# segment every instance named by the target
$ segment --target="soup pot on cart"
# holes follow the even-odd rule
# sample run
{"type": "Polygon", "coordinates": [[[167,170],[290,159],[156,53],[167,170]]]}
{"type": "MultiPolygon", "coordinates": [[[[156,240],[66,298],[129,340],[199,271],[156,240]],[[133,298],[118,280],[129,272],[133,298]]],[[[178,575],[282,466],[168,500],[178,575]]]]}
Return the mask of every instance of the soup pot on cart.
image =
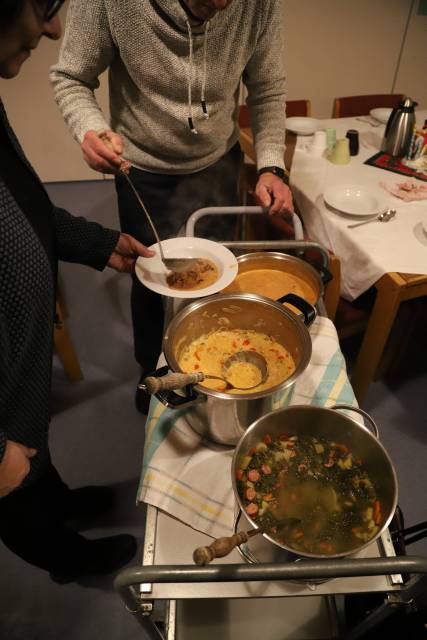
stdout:
{"type": "Polygon", "coordinates": [[[180,372],[179,357],[183,350],[196,339],[215,330],[227,328],[259,331],[271,336],[286,348],[292,357],[296,368],[292,375],[279,384],[259,392],[229,393],[225,391],[218,391],[199,384],[189,387],[179,394],[169,389],[159,391],[155,394],[166,406],[174,408],[186,408],[186,420],[196,432],[217,443],[225,445],[235,445],[250,424],[273,409],[275,400],[285,405],[290,396],[292,386],[308,365],[312,352],[311,339],[307,328],[312,323],[316,315],[316,309],[298,296],[289,295],[276,302],[270,299],[252,294],[235,293],[211,296],[197,300],[182,309],[170,323],[164,335],[163,350],[168,366],[154,373],[158,376],[164,376],[169,369],[173,372],[180,372]],[[282,305],[286,300],[301,311],[302,316],[298,316],[282,305]]]}

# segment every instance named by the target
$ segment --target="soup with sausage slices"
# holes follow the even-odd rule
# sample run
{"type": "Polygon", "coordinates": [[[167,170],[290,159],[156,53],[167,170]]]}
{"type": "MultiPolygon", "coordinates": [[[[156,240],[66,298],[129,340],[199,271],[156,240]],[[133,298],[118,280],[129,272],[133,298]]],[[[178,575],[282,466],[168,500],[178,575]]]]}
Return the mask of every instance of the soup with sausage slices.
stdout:
{"type": "Polygon", "coordinates": [[[383,519],[380,500],[362,460],[354,456],[346,445],[319,437],[290,435],[285,434],[274,439],[267,435],[242,457],[236,473],[237,488],[247,513],[265,533],[278,542],[297,552],[306,552],[318,555],[332,555],[351,551],[374,537],[382,525],[383,519]]]}

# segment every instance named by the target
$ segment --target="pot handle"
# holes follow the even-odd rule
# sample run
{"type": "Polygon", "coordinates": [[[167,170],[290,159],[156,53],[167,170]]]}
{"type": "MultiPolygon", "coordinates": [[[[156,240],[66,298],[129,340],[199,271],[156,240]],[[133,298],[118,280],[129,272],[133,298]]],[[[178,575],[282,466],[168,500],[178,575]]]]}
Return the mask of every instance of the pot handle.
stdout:
{"type": "Polygon", "coordinates": [[[362,425],[364,429],[371,431],[378,440],[379,438],[379,431],[377,426],[375,422],[371,416],[366,412],[358,407],[353,406],[348,404],[338,404],[331,407],[330,408],[334,410],[344,409],[349,411],[353,411],[363,416],[369,425],[369,428],[366,424],[362,425]]]}
{"type": "Polygon", "coordinates": [[[287,302],[298,308],[304,316],[304,324],[309,328],[313,322],[316,318],[317,312],[314,306],[301,297],[295,294],[289,293],[291,294],[287,294],[276,301],[280,304],[287,302]]]}
{"type": "MultiPolygon", "coordinates": [[[[153,395],[163,403],[166,407],[175,408],[182,408],[203,402],[207,399],[193,390],[192,384],[195,384],[200,378],[196,381],[193,374],[189,374],[169,373],[168,365],[160,368],[144,379],[143,383],[137,386],[142,390],[153,395]],[[185,395],[179,395],[173,391],[186,386],[186,391],[185,395]],[[192,383],[187,380],[189,376],[192,376],[192,383]]],[[[196,376],[201,375],[196,373],[196,376]]]]}
{"type": "Polygon", "coordinates": [[[194,550],[193,555],[193,560],[196,565],[203,566],[210,563],[213,559],[225,557],[235,548],[248,541],[249,538],[262,532],[260,529],[254,529],[247,532],[241,531],[234,533],[232,536],[215,539],[209,546],[199,547],[194,550]]]}

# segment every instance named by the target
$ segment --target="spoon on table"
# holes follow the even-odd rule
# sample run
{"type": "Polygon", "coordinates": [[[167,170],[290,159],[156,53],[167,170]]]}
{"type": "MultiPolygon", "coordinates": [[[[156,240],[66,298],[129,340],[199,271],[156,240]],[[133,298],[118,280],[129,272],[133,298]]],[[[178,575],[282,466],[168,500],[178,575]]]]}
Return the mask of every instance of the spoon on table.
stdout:
{"type": "Polygon", "coordinates": [[[347,225],[347,228],[355,228],[369,223],[378,221],[383,222],[387,222],[394,218],[397,213],[395,209],[388,209],[372,219],[366,220],[355,224],[347,225]]]}
{"type": "MultiPolygon", "coordinates": [[[[203,566],[210,563],[214,559],[224,557],[233,551],[233,549],[247,542],[251,537],[266,532],[261,528],[257,528],[246,532],[242,531],[236,533],[229,537],[216,538],[209,546],[197,547],[193,553],[193,559],[195,564],[199,566],[203,566]]],[[[301,522],[300,518],[289,517],[281,520],[281,525],[295,525],[301,522]]]]}
{"type": "MultiPolygon", "coordinates": [[[[179,272],[188,270],[195,261],[195,258],[165,258],[160,238],[150,215],[142,199],[128,174],[130,166],[128,162],[122,158],[121,159],[120,174],[125,177],[145,215],[150,225],[158,244],[161,260],[167,270],[170,271],[179,272]]],[[[97,135],[109,149],[113,150],[112,143],[105,131],[101,131],[97,135]]]]}
{"type": "Polygon", "coordinates": [[[208,375],[200,371],[192,373],[171,373],[161,377],[150,376],[144,379],[142,384],[138,384],[138,388],[150,394],[154,394],[164,390],[174,390],[182,388],[190,384],[196,384],[206,379],[217,379],[225,382],[231,388],[239,390],[250,390],[264,383],[268,376],[268,366],[266,360],[261,354],[251,351],[240,351],[227,358],[222,367],[222,376],[208,375]],[[229,376],[229,371],[233,364],[249,363],[257,368],[261,378],[254,384],[244,387],[237,386],[230,381],[229,376]]]}

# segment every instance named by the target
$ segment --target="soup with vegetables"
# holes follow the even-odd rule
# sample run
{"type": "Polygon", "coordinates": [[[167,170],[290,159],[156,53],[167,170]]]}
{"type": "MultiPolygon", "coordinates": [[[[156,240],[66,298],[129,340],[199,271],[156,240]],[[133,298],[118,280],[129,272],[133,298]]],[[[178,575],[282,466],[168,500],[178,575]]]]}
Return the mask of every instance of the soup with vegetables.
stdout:
{"type": "Polygon", "coordinates": [[[379,530],[382,524],[381,504],[377,497],[375,487],[371,481],[361,459],[355,457],[345,444],[305,435],[283,435],[274,439],[267,435],[241,458],[236,474],[238,491],[247,513],[263,531],[278,542],[297,552],[306,552],[318,555],[332,555],[350,551],[371,540],[379,530]]]}
{"type": "MultiPolygon", "coordinates": [[[[189,344],[181,353],[178,359],[179,366],[183,372],[188,373],[201,370],[204,374],[223,376],[222,367],[228,358],[238,352],[248,350],[258,352],[266,359],[268,370],[268,376],[265,382],[251,389],[240,390],[227,388],[227,383],[220,380],[204,380],[201,384],[206,387],[220,391],[227,389],[228,393],[255,393],[276,386],[292,375],[296,367],[293,359],[289,352],[277,341],[271,336],[254,330],[234,329],[220,329],[201,336],[189,344]]],[[[247,387],[257,383],[257,379],[261,378],[259,371],[254,365],[243,362],[234,364],[228,370],[227,374],[231,382],[236,386],[247,387]]]]}

